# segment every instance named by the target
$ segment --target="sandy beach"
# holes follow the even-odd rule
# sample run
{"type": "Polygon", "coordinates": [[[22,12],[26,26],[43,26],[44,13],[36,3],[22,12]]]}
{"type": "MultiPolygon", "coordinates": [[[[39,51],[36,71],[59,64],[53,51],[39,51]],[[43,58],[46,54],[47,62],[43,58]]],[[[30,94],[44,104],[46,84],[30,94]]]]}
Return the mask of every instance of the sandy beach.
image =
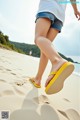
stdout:
{"type": "MultiPolygon", "coordinates": [[[[45,83],[50,70],[50,66],[48,63],[48,65],[45,72],[43,76],[42,83],[42,87],[39,89],[35,88],[31,83],[29,80],[30,77],[34,77],[36,74],[38,67],[39,62],[38,59],[33,57],[17,53],[18,52],[15,52],[3,49],[0,48],[0,112],[3,111],[9,111],[10,116],[10,120],[80,120],[80,92],[79,94],[80,88],[80,76],[74,74],[74,73],[69,77],[66,80],[64,84],[64,88],[59,92],[57,94],[49,95],[46,94],[44,85],[45,83]]],[[[1,118],[1,114],[0,116],[1,118]]]]}

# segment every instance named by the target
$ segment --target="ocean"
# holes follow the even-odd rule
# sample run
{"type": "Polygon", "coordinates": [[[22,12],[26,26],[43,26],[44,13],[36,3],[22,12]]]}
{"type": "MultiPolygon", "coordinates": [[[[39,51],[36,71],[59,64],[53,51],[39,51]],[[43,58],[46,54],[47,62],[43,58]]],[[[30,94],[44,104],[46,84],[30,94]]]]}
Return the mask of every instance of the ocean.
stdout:
{"type": "MultiPolygon", "coordinates": [[[[79,76],[80,76],[80,64],[79,64],[75,63],[74,63],[75,67],[74,72],[73,73],[79,76]]],[[[74,62],[75,62],[79,62],[80,63],[80,57],[80,56],[65,56],[68,57],[74,60],[74,62]]],[[[32,57],[35,59],[33,60],[39,61],[39,58],[32,57]]]]}

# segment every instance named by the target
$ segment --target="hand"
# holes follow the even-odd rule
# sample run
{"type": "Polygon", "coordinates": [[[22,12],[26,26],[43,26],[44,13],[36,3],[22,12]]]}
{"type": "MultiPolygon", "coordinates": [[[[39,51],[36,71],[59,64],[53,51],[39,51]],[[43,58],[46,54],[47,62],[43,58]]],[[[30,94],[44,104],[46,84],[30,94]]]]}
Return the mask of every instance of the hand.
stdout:
{"type": "Polygon", "coordinates": [[[80,20],[80,12],[79,11],[75,11],[74,13],[77,19],[80,20]]]}

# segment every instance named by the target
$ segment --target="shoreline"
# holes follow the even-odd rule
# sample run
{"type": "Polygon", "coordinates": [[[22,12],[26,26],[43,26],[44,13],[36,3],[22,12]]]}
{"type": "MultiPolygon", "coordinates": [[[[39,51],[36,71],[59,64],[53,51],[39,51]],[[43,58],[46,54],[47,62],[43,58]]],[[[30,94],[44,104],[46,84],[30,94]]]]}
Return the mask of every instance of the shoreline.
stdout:
{"type": "Polygon", "coordinates": [[[80,73],[74,72],[73,71],[73,75],[79,76],[80,78],[80,73]]]}

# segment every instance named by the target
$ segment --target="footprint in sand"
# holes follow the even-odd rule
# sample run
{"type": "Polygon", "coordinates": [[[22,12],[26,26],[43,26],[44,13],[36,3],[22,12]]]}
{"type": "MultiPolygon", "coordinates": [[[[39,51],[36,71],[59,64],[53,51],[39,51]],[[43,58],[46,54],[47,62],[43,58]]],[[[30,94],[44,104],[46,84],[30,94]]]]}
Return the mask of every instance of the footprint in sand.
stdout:
{"type": "MultiPolygon", "coordinates": [[[[5,90],[0,93],[0,97],[6,95],[14,95],[14,92],[11,90],[5,90]]],[[[0,79],[0,83],[8,83],[4,80],[0,79]]]]}
{"type": "Polygon", "coordinates": [[[80,120],[80,116],[78,112],[76,110],[72,109],[69,109],[65,111],[66,112],[59,110],[57,111],[59,112],[69,120],[80,120]]]}
{"type": "Polygon", "coordinates": [[[12,71],[10,69],[6,69],[8,71],[12,71]]]}
{"type": "Polygon", "coordinates": [[[15,91],[18,95],[24,95],[26,94],[21,91],[21,86],[19,90],[18,86],[14,85],[13,86],[13,87],[15,91]]]}
{"type": "Polygon", "coordinates": [[[27,76],[25,80],[15,82],[15,84],[19,86],[23,86],[24,84],[28,82],[29,78],[27,76]]]}
{"type": "Polygon", "coordinates": [[[7,71],[11,71],[11,70],[6,68],[2,66],[0,66],[1,68],[0,69],[1,71],[6,70],[7,71]]]}
{"type": "Polygon", "coordinates": [[[14,95],[14,92],[11,90],[6,90],[2,92],[1,95],[1,96],[8,95],[14,95]]]}
{"type": "Polygon", "coordinates": [[[36,102],[39,104],[44,104],[42,103],[50,104],[49,99],[44,95],[40,95],[39,97],[35,97],[34,100],[36,102]]]}
{"type": "Polygon", "coordinates": [[[65,98],[63,100],[67,102],[71,102],[71,101],[65,98]]]}
{"type": "Polygon", "coordinates": [[[80,115],[76,110],[72,109],[69,109],[65,111],[70,120],[80,120],[80,115]]]}
{"type": "Polygon", "coordinates": [[[18,86],[23,86],[24,84],[24,82],[23,81],[19,81],[14,83],[18,86]]]}
{"type": "Polygon", "coordinates": [[[13,75],[17,75],[15,73],[11,73],[13,75]]]}
{"type": "Polygon", "coordinates": [[[58,110],[58,112],[68,119],[69,120],[70,120],[66,113],[64,111],[58,110]]]}
{"type": "Polygon", "coordinates": [[[3,83],[7,81],[0,79],[0,82],[4,82],[3,83]]]}

